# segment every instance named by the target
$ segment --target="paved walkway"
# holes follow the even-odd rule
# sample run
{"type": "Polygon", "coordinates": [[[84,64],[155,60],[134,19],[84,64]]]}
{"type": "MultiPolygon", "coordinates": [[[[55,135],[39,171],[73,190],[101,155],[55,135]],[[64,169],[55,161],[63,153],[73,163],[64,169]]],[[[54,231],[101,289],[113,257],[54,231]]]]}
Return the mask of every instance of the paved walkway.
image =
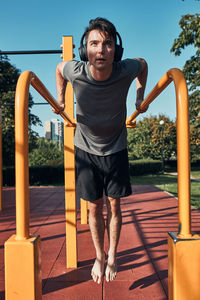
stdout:
{"type": "MultiPolygon", "coordinates": [[[[101,285],[94,283],[91,279],[90,272],[95,258],[95,254],[88,225],[80,225],[80,217],[78,213],[78,258],[79,262],[78,269],[65,269],[65,263],[66,259],[65,244],[64,196],[64,188],[60,187],[52,188],[30,188],[30,228],[31,234],[40,234],[41,238],[42,260],[43,294],[43,300],[54,300],[70,299],[77,300],[126,300],[130,299],[135,300],[163,300],[167,299],[168,274],[167,231],[177,231],[178,225],[177,207],[178,203],[177,199],[153,186],[135,186],[133,189],[133,194],[122,201],[122,209],[123,223],[120,241],[118,249],[117,258],[119,267],[116,280],[110,283],[106,283],[105,278],[101,285]]],[[[4,300],[4,265],[3,261],[4,243],[15,231],[15,207],[14,203],[15,190],[11,188],[3,190],[3,196],[4,208],[0,215],[0,299],[4,300]]],[[[192,209],[192,230],[199,233],[200,231],[200,212],[192,209]]],[[[108,248],[108,242],[106,236],[106,252],[108,248]]]]}

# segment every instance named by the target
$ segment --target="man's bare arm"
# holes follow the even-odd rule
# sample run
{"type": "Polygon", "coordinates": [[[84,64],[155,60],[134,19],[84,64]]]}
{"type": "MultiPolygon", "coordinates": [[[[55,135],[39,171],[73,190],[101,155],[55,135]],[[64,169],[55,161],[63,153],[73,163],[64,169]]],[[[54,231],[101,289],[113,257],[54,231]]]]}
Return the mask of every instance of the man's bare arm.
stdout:
{"type": "Polygon", "coordinates": [[[55,73],[56,78],[56,82],[57,98],[58,103],[60,106],[60,110],[58,111],[52,108],[52,109],[54,112],[59,114],[60,113],[65,110],[65,92],[67,84],[67,80],[63,78],[63,69],[66,63],[67,62],[61,62],[57,65],[56,70],[56,75],[55,73]]]}
{"type": "Polygon", "coordinates": [[[147,80],[148,70],[148,66],[145,60],[141,58],[135,58],[142,63],[142,68],[141,72],[137,78],[136,79],[137,96],[136,97],[136,108],[140,113],[145,112],[148,108],[148,107],[144,110],[139,109],[140,105],[144,99],[144,94],[147,80]]]}

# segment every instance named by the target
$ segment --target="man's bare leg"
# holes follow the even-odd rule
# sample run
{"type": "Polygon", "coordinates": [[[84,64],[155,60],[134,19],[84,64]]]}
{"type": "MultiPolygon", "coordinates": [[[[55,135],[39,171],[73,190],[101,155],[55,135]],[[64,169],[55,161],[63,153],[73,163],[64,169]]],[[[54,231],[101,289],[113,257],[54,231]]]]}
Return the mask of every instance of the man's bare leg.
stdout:
{"type": "Polygon", "coordinates": [[[119,240],[121,228],[122,220],[120,204],[120,200],[119,198],[117,199],[108,197],[107,200],[107,210],[108,214],[107,219],[107,225],[108,235],[110,246],[109,245],[108,258],[107,265],[105,274],[106,276],[106,281],[108,282],[114,280],[116,276],[117,272],[117,268],[116,255],[117,247],[119,240]]]}
{"type": "Polygon", "coordinates": [[[104,269],[105,258],[104,245],[104,240],[105,224],[103,214],[103,198],[99,199],[94,202],[89,202],[89,223],[92,237],[94,245],[96,252],[96,259],[92,269],[91,273],[93,280],[99,284],[101,283],[103,277],[104,269]]]}

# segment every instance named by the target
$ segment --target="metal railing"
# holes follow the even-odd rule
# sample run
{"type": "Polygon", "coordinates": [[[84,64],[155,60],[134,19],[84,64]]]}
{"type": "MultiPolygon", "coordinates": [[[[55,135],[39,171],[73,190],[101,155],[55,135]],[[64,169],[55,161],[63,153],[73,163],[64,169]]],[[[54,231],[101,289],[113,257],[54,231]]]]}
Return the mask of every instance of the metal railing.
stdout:
{"type": "MultiPolygon", "coordinates": [[[[178,182],[178,190],[179,212],[179,231],[178,238],[191,238],[191,222],[190,199],[190,159],[189,136],[189,119],[188,96],[187,85],[184,76],[183,72],[178,69],[174,68],[167,71],[164,75],[153,89],[145,99],[141,105],[141,109],[147,107],[173,80],[175,87],[176,94],[177,126],[177,160],[178,182]]],[[[137,110],[127,119],[127,125],[133,124],[132,123],[139,114],[137,110]]]]}
{"type": "MultiPolygon", "coordinates": [[[[16,171],[16,239],[21,240],[29,238],[29,174],[28,151],[28,106],[29,88],[31,84],[49,103],[55,110],[59,111],[59,106],[55,100],[43,84],[39,79],[34,73],[29,71],[25,71],[19,77],[16,89],[15,102],[15,126],[16,168],[15,173],[16,171]]],[[[70,119],[68,115],[64,112],[60,114],[70,127],[75,127],[75,122],[70,119]]]]}

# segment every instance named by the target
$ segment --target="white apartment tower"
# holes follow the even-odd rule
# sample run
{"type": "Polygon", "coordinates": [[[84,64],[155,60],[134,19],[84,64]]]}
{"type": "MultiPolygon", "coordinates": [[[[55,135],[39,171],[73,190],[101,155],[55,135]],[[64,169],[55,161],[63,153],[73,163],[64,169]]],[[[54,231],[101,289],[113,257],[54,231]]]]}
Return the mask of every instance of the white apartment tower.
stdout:
{"type": "Polygon", "coordinates": [[[45,137],[46,139],[50,139],[54,141],[61,142],[63,142],[64,138],[64,126],[63,122],[57,119],[50,119],[52,120],[45,121],[45,137]]]}

